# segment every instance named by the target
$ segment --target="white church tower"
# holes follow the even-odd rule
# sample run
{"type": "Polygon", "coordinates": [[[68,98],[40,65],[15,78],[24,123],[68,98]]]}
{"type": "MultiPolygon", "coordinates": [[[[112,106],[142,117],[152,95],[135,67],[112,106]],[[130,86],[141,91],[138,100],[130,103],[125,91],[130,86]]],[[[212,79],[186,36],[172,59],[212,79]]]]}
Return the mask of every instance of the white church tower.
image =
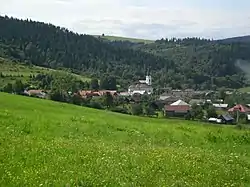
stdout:
{"type": "Polygon", "coordinates": [[[147,75],[146,78],[146,84],[150,86],[152,85],[152,77],[149,75],[147,75]]]}

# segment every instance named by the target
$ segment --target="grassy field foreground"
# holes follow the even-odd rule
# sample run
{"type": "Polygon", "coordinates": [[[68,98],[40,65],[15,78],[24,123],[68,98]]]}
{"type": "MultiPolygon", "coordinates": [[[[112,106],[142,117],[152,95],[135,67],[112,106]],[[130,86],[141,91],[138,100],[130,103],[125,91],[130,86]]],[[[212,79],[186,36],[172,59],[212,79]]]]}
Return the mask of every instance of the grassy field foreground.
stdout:
{"type": "Polygon", "coordinates": [[[233,127],[218,127],[187,121],[167,120],[143,118],[123,115],[44,100],[0,93],[0,186],[155,186],[159,187],[166,186],[246,186],[250,186],[250,135],[249,131],[238,130],[233,127]]]}

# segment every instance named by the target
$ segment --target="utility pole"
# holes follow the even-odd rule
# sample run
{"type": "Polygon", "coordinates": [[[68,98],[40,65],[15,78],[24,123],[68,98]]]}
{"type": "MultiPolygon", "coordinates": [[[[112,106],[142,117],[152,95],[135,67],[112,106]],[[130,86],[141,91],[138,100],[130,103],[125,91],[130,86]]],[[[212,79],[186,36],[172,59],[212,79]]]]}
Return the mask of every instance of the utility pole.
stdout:
{"type": "Polygon", "coordinates": [[[236,121],[238,124],[239,118],[239,110],[237,108],[237,117],[236,121]]]}

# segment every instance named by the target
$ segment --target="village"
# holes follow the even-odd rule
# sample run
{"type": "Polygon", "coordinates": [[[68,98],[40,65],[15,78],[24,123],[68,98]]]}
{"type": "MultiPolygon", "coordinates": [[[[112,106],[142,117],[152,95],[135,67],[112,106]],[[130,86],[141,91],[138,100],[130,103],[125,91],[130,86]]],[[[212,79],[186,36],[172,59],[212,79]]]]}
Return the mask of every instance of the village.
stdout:
{"type": "MultiPolygon", "coordinates": [[[[230,104],[225,101],[225,97],[235,94],[232,90],[225,90],[223,94],[224,94],[224,98],[218,95],[218,91],[213,91],[209,90],[205,91],[201,91],[192,89],[179,90],[168,87],[161,90],[164,93],[157,94],[153,87],[152,82],[152,77],[149,75],[147,75],[145,80],[140,80],[129,86],[126,92],[120,92],[116,90],[81,90],[75,93],[69,92],[69,94],[74,96],[78,96],[83,99],[94,99],[101,98],[108,94],[114,99],[119,100],[125,101],[126,104],[140,104],[145,102],[145,97],[148,101],[147,105],[154,111],[150,116],[159,116],[159,112],[162,117],[169,118],[175,118],[184,119],[188,120],[195,119],[194,114],[194,110],[201,110],[198,119],[204,121],[211,123],[220,124],[235,124],[241,122],[247,123],[250,122],[250,104],[246,103],[236,103],[230,104]],[[206,110],[213,110],[212,114],[208,114],[206,110]]],[[[31,89],[29,90],[25,90],[24,94],[28,96],[33,96],[46,99],[49,91],[39,90],[35,90],[31,89]]],[[[124,107],[124,102],[122,103],[123,107],[124,107]]]]}

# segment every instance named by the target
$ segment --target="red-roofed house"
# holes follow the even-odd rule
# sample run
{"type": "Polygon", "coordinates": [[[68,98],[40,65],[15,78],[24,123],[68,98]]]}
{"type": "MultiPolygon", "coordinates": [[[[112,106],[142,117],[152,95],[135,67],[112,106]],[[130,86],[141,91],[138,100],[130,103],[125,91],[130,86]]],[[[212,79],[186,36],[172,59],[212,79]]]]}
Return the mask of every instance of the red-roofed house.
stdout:
{"type": "Polygon", "coordinates": [[[244,113],[250,113],[250,109],[247,107],[239,104],[239,105],[234,106],[234,107],[229,109],[228,112],[232,112],[231,113],[239,111],[239,112],[244,113]]]}
{"type": "Polygon", "coordinates": [[[188,105],[166,105],[164,108],[164,112],[165,116],[176,117],[184,117],[191,111],[191,107],[188,105]]]}
{"type": "Polygon", "coordinates": [[[113,97],[117,95],[117,91],[109,90],[92,91],[90,91],[92,90],[83,90],[78,92],[80,96],[84,98],[95,97],[103,96],[107,93],[110,93],[113,97]]]}

